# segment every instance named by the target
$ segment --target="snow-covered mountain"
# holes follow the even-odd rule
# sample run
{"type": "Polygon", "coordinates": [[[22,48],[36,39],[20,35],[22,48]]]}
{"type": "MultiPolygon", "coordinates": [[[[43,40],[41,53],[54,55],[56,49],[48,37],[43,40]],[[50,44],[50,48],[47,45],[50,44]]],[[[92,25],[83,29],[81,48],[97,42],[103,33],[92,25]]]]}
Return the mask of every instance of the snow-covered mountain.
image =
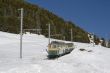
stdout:
{"type": "MultiPolygon", "coordinates": [[[[23,37],[23,59],[20,59],[19,56],[19,50],[20,52],[19,45],[20,45],[19,40],[19,35],[15,34],[6,33],[4,32],[0,32],[0,73],[110,73],[110,49],[108,48],[103,47],[99,45],[95,45],[94,48],[91,44],[83,43],[74,42],[75,46],[75,49],[69,54],[61,57],[57,59],[52,60],[48,60],[47,58],[47,54],[46,50],[48,47],[47,48],[48,42],[48,38],[46,38],[42,35],[30,34],[24,34],[23,37]]],[[[52,39],[50,40],[54,40],[56,39],[52,39]]],[[[60,41],[62,40],[57,40],[60,41]]],[[[66,40],[65,42],[67,42],[66,40]]]]}

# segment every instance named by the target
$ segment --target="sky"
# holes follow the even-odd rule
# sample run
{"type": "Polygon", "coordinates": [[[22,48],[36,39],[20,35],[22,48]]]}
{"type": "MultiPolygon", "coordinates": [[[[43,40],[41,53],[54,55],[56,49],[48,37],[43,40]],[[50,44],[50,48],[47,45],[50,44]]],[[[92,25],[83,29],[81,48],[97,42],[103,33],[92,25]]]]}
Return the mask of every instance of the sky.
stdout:
{"type": "Polygon", "coordinates": [[[61,17],[65,20],[67,21],[71,21],[75,23],[75,24],[79,26],[85,30],[89,32],[97,35],[101,37],[103,37],[107,39],[110,39],[110,0],[27,0],[30,2],[36,4],[41,7],[46,9],[61,17]]]}

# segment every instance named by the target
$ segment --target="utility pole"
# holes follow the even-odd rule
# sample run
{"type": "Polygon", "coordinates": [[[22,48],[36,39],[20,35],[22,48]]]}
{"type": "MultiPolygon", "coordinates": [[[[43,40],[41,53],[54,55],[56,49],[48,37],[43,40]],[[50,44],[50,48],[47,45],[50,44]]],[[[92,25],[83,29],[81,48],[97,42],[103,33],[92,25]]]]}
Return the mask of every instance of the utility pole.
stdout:
{"type": "Polygon", "coordinates": [[[39,12],[40,14],[40,9],[38,7],[38,11],[36,13],[36,25],[37,25],[36,29],[38,29],[37,32],[39,34],[41,34],[41,28],[40,23],[40,19],[39,12]]]}
{"type": "Polygon", "coordinates": [[[22,43],[23,31],[23,8],[19,9],[17,9],[21,11],[20,20],[20,24],[21,22],[20,27],[20,57],[22,60],[22,43]]]}
{"type": "Polygon", "coordinates": [[[73,36],[72,27],[71,30],[71,41],[73,41],[73,36]]]}
{"type": "Polygon", "coordinates": [[[94,48],[95,44],[94,34],[92,34],[92,38],[93,42],[92,43],[94,48]]]}
{"type": "Polygon", "coordinates": [[[48,24],[48,33],[49,45],[50,43],[50,24],[48,24]]]}

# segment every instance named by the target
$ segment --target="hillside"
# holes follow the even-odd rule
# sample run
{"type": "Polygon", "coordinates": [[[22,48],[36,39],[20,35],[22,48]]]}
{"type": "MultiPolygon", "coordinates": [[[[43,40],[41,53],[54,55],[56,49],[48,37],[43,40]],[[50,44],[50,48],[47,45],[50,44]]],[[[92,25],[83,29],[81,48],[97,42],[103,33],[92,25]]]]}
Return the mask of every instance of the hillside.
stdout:
{"type": "MultiPolygon", "coordinates": [[[[66,55],[54,60],[48,60],[47,57],[47,53],[46,51],[48,43],[48,38],[46,38],[42,35],[30,34],[24,34],[23,39],[23,59],[19,59],[19,35],[15,34],[0,32],[0,41],[3,41],[1,42],[0,43],[0,73],[110,73],[110,49],[108,48],[103,47],[99,45],[95,45],[94,48],[91,44],[83,43],[74,42],[75,46],[75,48],[70,54],[66,55]],[[84,51],[80,51],[80,49],[85,49],[84,51]]],[[[51,39],[51,41],[54,40],[56,39],[51,39]]],[[[56,41],[60,41],[62,40],[58,40],[56,41]]],[[[62,42],[66,42],[68,41],[64,41],[62,42]]]]}
{"type": "Polygon", "coordinates": [[[20,28],[20,20],[19,16],[20,12],[17,10],[20,8],[24,8],[24,22],[23,29],[41,29],[41,31],[31,31],[29,32],[36,33],[37,33],[45,35],[47,38],[48,30],[48,26],[47,24],[51,23],[51,35],[55,35],[54,36],[50,36],[53,38],[69,40],[71,40],[70,36],[71,34],[71,30],[70,32],[71,28],[73,32],[73,41],[85,42],[89,42],[87,34],[88,33],[81,28],[72,22],[70,21],[66,21],[60,17],[47,10],[36,5],[34,5],[23,0],[0,0],[0,31],[2,31],[14,33],[19,34],[20,28]]]}

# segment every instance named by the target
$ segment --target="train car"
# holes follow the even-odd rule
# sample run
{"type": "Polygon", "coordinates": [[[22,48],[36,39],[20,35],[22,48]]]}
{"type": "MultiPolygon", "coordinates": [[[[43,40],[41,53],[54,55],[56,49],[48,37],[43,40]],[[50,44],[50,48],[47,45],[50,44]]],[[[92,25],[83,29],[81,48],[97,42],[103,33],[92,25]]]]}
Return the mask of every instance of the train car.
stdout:
{"type": "Polygon", "coordinates": [[[72,43],[67,43],[55,41],[52,41],[48,46],[48,51],[47,49],[49,59],[50,58],[57,57],[70,53],[74,48],[74,44],[72,43]]]}

